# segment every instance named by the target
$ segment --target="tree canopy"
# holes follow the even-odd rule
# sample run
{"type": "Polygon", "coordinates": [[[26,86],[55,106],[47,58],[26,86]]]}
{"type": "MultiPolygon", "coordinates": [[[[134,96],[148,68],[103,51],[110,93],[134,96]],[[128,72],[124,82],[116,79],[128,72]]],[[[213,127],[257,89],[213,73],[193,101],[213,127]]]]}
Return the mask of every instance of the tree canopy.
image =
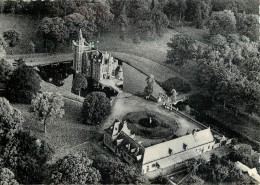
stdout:
{"type": "Polygon", "coordinates": [[[130,166],[126,164],[119,164],[114,162],[94,161],[94,165],[100,172],[102,176],[102,183],[115,184],[149,184],[149,183],[148,179],[141,175],[139,171],[133,167],[130,166]]]}
{"type": "Polygon", "coordinates": [[[12,170],[14,173],[18,182],[25,184],[46,183],[47,178],[48,174],[46,162],[51,158],[53,151],[49,145],[45,141],[37,139],[29,134],[30,133],[20,131],[16,134],[14,138],[4,146],[4,150],[1,151],[1,156],[3,160],[4,166],[12,170]]]}
{"type": "Polygon", "coordinates": [[[86,184],[88,183],[95,184],[101,181],[101,176],[98,170],[92,166],[93,161],[90,159],[88,157],[85,153],[81,153],[79,154],[73,154],[75,155],[70,154],[66,156],[62,159],[60,159],[52,166],[51,173],[50,183],[61,184],[59,183],[66,184],[86,184]]]}
{"type": "Polygon", "coordinates": [[[19,33],[17,31],[13,30],[9,30],[5,32],[4,31],[3,36],[8,43],[10,47],[14,47],[19,41],[19,33]]]}
{"type": "Polygon", "coordinates": [[[53,123],[53,119],[56,118],[62,118],[65,113],[64,110],[64,103],[63,98],[60,94],[49,92],[44,92],[42,93],[37,93],[34,97],[31,102],[31,108],[42,122],[43,122],[44,126],[44,131],[46,134],[47,130],[46,131],[47,124],[47,120],[48,120],[53,123]]]}
{"type": "Polygon", "coordinates": [[[96,125],[101,124],[102,121],[110,114],[111,110],[110,100],[106,97],[105,93],[101,92],[93,92],[89,94],[88,94],[85,99],[83,104],[82,111],[82,115],[83,123],[92,125],[96,125]]]}
{"type": "Polygon", "coordinates": [[[23,66],[22,66],[13,72],[7,85],[7,96],[10,101],[25,103],[30,103],[33,96],[35,94],[40,91],[40,83],[41,79],[37,73],[36,70],[31,67],[23,66]]]}
{"type": "Polygon", "coordinates": [[[0,184],[3,185],[19,185],[19,183],[15,180],[15,176],[13,172],[7,168],[1,168],[0,171],[0,184]]]}
{"type": "Polygon", "coordinates": [[[177,34],[179,35],[175,35],[172,39],[171,37],[171,42],[167,43],[167,44],[170,49],[170,50],[167,51],[167,62],[170,63],[181,66],[187,62],[187,60],[195,58],[196,54],[196,40],[187,35],[181,34],[177,34]]]}
{"type": "Polygon", "coordinates": [[[210,19],[209,24],[209,29],[210,33],[214,35],[219,34],[226,36],[229,34],[235,33],[236,31],[236,20],[235,16],[233,12],[229,10],[225,10],[223,11],[217,12],[213,12],[210,19]]]}
{"type": "Polygon", "coordinates": [[[80,92],[82,88],[83,89],[87,88],[88,84],[88,82],[86,78],[83,74],[79,73],[80,74],[77,74],[73,80],[72,85],[72,92],[77,93],[79,94],[80,97],[80,92]]]}
{"type": "Polygon", "coordinates": [[[50,18],[48,17],[44,17],[41,22],[39,26],[39,30],[38,30],[45,42],[45,46],[47,49],[47,42],[50,41],[51,41],[56,45],[61,42],[64,42],[65,39],[68,38],[67,31],[67,27],[66,29],[65,23],[63,19],[59,17],[50,18]]]}
{"type": "Polygon", "coordinates": [[[70,39],[77,39],[78,37],[78,31],[81,29],[83,35],[85,39],[90,39],[95,35],[98,33],[97,27],[93,19],[87,20],[86,19],[82,14],[78,13],[74,13],[65,17],[65,24],[68,30],[69,35],[70,39]]]}
{"type": "Polygon", "coordinates": [[[24,120],[24,119],[20,111],[12,107],[7,99],[3,97],[0,97],[0,140],[1,146],[3,146],[14,137],[14,133],[15,134],[22,129],[22,124],[24,120]]]}
{"type": "Polygon", "coordinates": [[[2,58],[2,60],[0,57],[0,84],[1,82],[3,83],[7,83],[10,78],[11,75],[13,71],[13,66],[11,62],[6,60],[7,59],[2,58]]]}
{"type": "Polygon", "coordinates": [[[171,93],[172,89],[175,89],[177,92],[182,93],[187,93],[191,91],[191,88],[189,84],[184,80],[178,77],[173,77],[168,79],[162,83],[162,88],[169,94],[171,93]]]}

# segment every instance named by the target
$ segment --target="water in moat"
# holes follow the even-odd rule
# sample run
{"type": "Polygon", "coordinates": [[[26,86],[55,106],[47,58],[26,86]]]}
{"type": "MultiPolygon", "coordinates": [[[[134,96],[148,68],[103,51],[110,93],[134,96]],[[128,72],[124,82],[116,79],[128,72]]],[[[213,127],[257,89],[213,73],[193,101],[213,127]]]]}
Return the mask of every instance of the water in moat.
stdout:
{"type": "MultiPolygon", "coordinates": [[[[40,77],[45,81],[49,83],[51,83],[67,91],[71,92],[72,83],[74,71],[72,68],[73,63],[72,62],[63,62],[56,64],[52,64],[44,66],[39,66],[37,67],[40,77]]],[[[123,63],[124,83],[122,91],[127,92],[134,94],[136,94],[144,91],[146,84],[145,80],[147,76],[126,63],[123,63]]],[[[106,93],[107,97],[115,96],[117,94],[114,91],[107,88],[102,89],[93,87],[90,84],[88,88],[81,91],[81,96],[84,97],[91,92],[96,91],[101,91],[106,93]]],[[[160,89],[156,83],[155,86],[155,91],[160,91],[160,89]]],[[[88,83],[91,84],[91,82],[88,83]]]]}

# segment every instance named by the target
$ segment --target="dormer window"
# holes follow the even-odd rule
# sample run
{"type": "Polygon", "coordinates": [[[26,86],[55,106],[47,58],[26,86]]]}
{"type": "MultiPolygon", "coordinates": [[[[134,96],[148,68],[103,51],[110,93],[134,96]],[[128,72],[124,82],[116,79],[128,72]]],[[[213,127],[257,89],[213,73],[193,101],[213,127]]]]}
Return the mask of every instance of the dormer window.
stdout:
{"type": "Polygon", "coordinates": [[[187,150],[187,144],[183,143],[183,149],[186,150],[187,150]]]}
{"type": "Polygon", "coordinates": [[[170,147],[168,151],[169,155],[172,155],[172,149],[170,147]]]}

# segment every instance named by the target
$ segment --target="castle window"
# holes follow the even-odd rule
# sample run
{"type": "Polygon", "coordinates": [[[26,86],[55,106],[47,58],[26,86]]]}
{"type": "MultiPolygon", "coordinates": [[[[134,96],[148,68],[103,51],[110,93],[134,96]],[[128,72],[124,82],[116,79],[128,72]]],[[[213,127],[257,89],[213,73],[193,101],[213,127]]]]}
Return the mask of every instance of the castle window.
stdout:
{"type": "Polygon", "coordinates": [[[153,169],[155,166],[156,168],[156,163],[152,164],[153,169]]]}
{"type": "Polygon", "coordinates": [[[210,145],[209,144],[208,149],[210,149],[210,145]]]}

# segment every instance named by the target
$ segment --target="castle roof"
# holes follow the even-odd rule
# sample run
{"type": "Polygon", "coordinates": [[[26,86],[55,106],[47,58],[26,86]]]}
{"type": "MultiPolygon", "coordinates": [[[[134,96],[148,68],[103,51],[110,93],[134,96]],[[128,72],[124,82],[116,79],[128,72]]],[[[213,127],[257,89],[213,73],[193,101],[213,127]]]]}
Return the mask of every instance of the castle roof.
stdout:
{"type": "Polygon", "coordinates": [[[190,149],[214,141],[214,138],[211,132],[210,128],[203,130],[187,135],[171,140],[161,143],[145,148],[144,158],[143,163],[144,164],[169,156],[169,149],[173,150],[172,151],[172,154],[176,154],[185,151],[185,148],[190,149]]]}

